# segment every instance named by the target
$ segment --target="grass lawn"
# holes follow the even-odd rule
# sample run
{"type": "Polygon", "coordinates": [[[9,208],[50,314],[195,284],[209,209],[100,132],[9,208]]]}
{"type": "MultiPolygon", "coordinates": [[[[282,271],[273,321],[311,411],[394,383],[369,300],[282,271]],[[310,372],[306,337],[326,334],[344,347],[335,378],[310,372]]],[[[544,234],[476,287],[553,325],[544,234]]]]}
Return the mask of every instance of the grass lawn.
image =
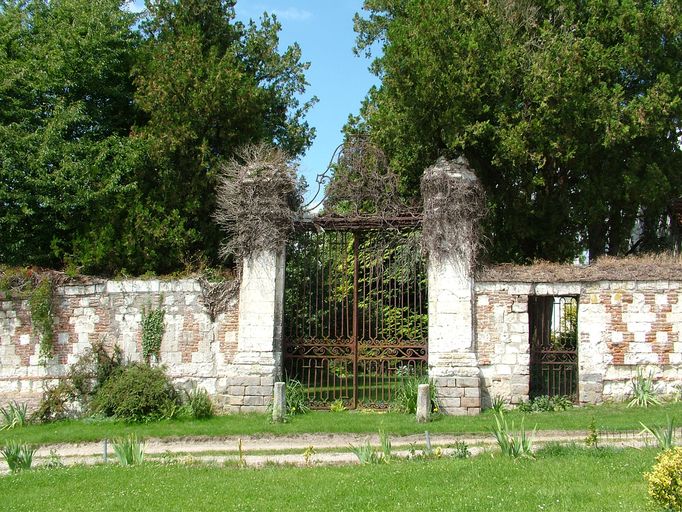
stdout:
{"type": "Polygon", "coordinates": [[[4,510],[21,511],[184,511],[308,510],[363,511],[494,511],[517,512],[540,511],[639,512],[657,509],[648,501],[643,473],[651,468],[656,454],[654,450],[573,449],[540,452],[537,460],[512,460],[499,456],[484,455],[466,460],[398,461],[382,465],[301,468],[293,467],[269,467],[261,469],[149,464],[139,467],[102,466],[30,471],[0,478],[0,492],[4,510]]]}
{"type": "MultiPolygon", "coordinates": [[[[145,438],[208,436],[213,437],[257,435],[280,435],[306,433],[376,433],[380,428],[391,435],[404,435],[424,432],[428,430],[433,433],[466,433],[489,432],[494,419],[489,412],[473,417],[440,416],[427,425],[417,424],[413,416],[395,413],[361,412],[347,411],[334,413],[326,411],[315,411],[305,415],[295,416],[286,424],[272,424],[267,415],[228,415],[200,421],[176,420],[137,425],[106,421],[94,422],[86,420],[57,422],[49,424],[33,425],[0,432],[0,446],[7,438],[35,444],[44,444],[93,441],[121,436],[132,431],[145,438]]],[[[593,416],[599,430],[641,430],[640,422],[650,425],[664,425],[667,415],[682,420],[682,403],[671,403],[644,409],[626,407],[624,403],[575,408],[561,412],[526,414],[512,412],[508,414],[509,420],[519,424],[521,418],[525,416],[525,426],[531,430],[535,424],[539,430],[587,430],[593,416]]]]}

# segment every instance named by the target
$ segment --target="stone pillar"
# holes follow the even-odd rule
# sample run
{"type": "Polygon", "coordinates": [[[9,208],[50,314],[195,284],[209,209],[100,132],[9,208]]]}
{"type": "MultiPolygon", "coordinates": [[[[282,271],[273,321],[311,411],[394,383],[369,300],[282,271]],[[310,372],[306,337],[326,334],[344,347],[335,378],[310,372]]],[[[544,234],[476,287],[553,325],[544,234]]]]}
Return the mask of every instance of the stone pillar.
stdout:
{"type": "Polygon", "coordinates": [[[457,208],[458,202],[475,200],[480,191],[480,186],[476,177],[469,169],[465,159],[461,158],[454,162],[441,159],[433,166],[426,170],[422,179],[422,193],[425,206],[424,211],[423,236],[428,254],[427,270],[428,274],[428,311],[429,375],[436,388],[440,409],[447,414],[471,415],[480,413],[481,407],[480,373],[474,343],[474,295],[472,271],[472,256],[475,249],[476,215],[467,216],[458,214],[473,211],[477,214],[483,212],[467,207],[457,208]]]}
{"type": "Polygon", "coordinates": [[[416,421],[419,423],[426,423],[430,421],[431,407],[430,384],[419,384],[418,387],[417,406],[416,411],[416,421]]]}
{"type": "Polygon", "coordinates": [[[238,341],[237,353],[228,371],[226,395],[227,399],[226,407],[229,412],[265,412],[272,399],[274,382],[282,379],[282,324],[285,258],[284,249],[277,251],[260,251],[244,259],[240,287],[238,341]]]}

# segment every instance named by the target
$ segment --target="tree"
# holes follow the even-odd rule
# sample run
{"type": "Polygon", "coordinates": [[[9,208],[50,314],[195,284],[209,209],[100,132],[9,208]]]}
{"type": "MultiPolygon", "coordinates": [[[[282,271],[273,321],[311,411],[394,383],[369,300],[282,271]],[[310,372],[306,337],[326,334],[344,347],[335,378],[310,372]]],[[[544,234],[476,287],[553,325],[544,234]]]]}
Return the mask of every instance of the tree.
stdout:
{"type": "Polygon", "coordinates": [[[92,220],[118,196],[126,191],[132,156],[127,139],[130,124],[137,116],[132,104],[133,84],[129,77],[139,37],[131,30],[135,17],[122,10],[120,0],[53,0],[49,2],[37,0],[0,0],[0,231],[2,235],[0,261],[7,263],[61,266],[66,255],[72,251],[72,243],[91,228],[92,220]]]}
{"type": "Polygon", "coordinates": [[[293,157],[300,155],[311,143],[314,132],[303,119],[313,101],[298,105],[297,94],[305,92],[304,72],[309,64],[300,62],[300,49],[296,44],[278,54],[278,22],[265,14],[259,26],[252,22],[247,26],[234,21],[234,2],[219,0],[148,1],[149,16],[142,25],[145,37],[144,56],[135,73],[137,103],[148,116],[148,120],[135,134],[150,145],[150,169],[144,189],[169,211],[175,211],[185,222],[182,235],[189,244],[185,252],[190,256],[197,254],[210,262],[215,262],[221,237],[212,217],[215,207],[215,192],[219,168],[243,144],[261,141],[275,144],[293,157]]]}
{"type": "Polygon", "coordinates": [[[148,13],[141,19],[125,10],[123,0],[0,0],[0,262],[19,265],[34,264],[58,268],[71,265],[89,273],[168,273],[194,264],[217,264],[220,237],[212,219],[215,202],[215,182],[218,169],[243,143],[263,141],[276,144],[294,158],[308,148],[314,133],[303,118],[313,102],[298,105],[297,94],[304,92],[306,63],[300,63],[300,49],[295,44],[282,53],[278,52],[278,21],[265,15],[259,24],[244,25],[234,21],[234,2],[219,0],[158,0],[148,2],[148,13]]]}
{"type": "Polygon", "coordinates": [[[679,0],[580,1],[445,0],[366,0],[367,18],[356,16],[357,52],[369,52],[375,43],[383,44],[383,53],[373,61],[372,69],[381,79],[381,86],[371,90],[362,108],[362,119],[351,119],[346,131],[365,130],[387,153],[393,168],[401,175],[404,194],[417,193],[420,174],[438,156],[464,154],[474,166],[488,194],[489,213],[486,225],[490,259],[500,261],[527,261],[534,258],[568,260],[588,248],[591,255],[626,253],[635,223],[642,229],[641,248],[656,248],[661,244],[660,233],[669,218],[667,207],[682,188],[682,155],[679,142],[682,131],[682,20],[679,0]]]}

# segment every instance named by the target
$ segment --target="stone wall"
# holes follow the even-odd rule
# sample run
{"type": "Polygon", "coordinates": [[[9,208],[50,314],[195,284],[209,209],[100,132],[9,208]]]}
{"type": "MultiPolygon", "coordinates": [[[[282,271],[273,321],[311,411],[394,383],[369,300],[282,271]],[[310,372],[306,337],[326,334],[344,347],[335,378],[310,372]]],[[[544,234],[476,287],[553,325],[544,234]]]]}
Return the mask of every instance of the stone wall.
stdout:
{"type": "Polygon", "coordinates": [[[0,303],[0,404],[12,398],[35,403],[40,397],[45,386],[55,383],[94,341],[103,341],[108,347],[120,346],[126,358],[132,361],[141,361],[141,320],[144,309],[162,307],[165,311],[165,332],[161,346],[160,363],[166,366],[169,374],[177,384],[186,385],[192,381],[197,382],[220,402],[228,387],[232,364],[238,350],[238,302],[236,298],[212,321],[202,301],[201,284],[196,280],[163,281],[159,280],[129,280],[125,281],[101,281],[88,284],[65,285],[57,288],[55,296],[55,334],[54,357],[44,364],[39,361],[39,340],[32,327],[28,303],[24,300],[1,298],[0,303]]]}
{"type": "Polygon", "coordinates": [[[481,375],[482,406],[489,406],[492,397],[499,396],[514,404],[528,399],[530,353],[528,299],[529,295],[578,296],[578,394],[581,403],[598,403],[604,400],[620,400],[626,398],[630,390],[630,380],[640,369],[646,373],[652,371],[660,391],[664,393],[673,392],[676,386],[682,385],[682,340],[679,335],[682,328],[682,283],[670,280],[658,281],[614,281],[557,283],[477,282],[475,286],[475,317],[476,349],[481,375]]]}

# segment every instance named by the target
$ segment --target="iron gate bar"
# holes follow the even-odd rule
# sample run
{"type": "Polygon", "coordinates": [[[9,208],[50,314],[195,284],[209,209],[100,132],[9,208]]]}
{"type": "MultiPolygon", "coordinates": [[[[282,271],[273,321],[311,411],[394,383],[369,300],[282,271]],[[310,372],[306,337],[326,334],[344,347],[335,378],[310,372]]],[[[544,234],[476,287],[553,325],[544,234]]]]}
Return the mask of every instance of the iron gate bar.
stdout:
{"type": "Polygon", "coordinates": [[[286,375],[301,381],[314,406],[324,406],[335,400],[343,400],[349,408],[364,405],[382,407],[388,404],[399,381],[405,377],[426,374],[428,353],[426,338],[426,302],[422,296],[426,293],[423,262],[402,269],[397,258],[405,253],[410,234],[388,235],[372,230],[365,238],[360,231],[350,232],[341,230],[318,233],[307,232],[291,244],[288,254],[285,294],[284,358],[286,375]]]}

